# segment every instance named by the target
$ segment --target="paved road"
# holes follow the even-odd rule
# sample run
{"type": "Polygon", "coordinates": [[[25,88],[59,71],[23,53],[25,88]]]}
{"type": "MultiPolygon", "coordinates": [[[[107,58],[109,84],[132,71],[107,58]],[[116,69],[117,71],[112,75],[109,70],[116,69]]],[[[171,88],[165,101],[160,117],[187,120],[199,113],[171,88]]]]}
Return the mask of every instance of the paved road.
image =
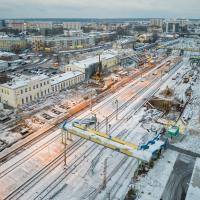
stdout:
{"type": "Polygon", "coordinates": [[[193,152],[188,150],[183,149],[170,144],[169,144],[168,148],[174,151],[176,151],[180,153],[188,155],[196,158],[196,157],[200,158],[200,154],[198,153],[193,152]]]}
{"type": "Polygon", "coordinates": [[[163,193],[161,200],[185,200],[186,194],[188,189],[188,185],[190,181],[193,169],[194,168],[195,158],[188,155],[180,154],[179,155],[175,163],[174,168],[170,176],[167,184],[163,193]]]}

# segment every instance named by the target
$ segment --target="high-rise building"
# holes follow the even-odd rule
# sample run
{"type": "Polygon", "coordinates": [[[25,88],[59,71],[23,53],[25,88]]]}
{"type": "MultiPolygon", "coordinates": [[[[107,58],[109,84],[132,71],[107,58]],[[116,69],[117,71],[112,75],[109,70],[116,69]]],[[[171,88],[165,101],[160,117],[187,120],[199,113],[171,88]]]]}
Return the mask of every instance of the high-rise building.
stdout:
{"type": "Polygon", "coordinates": [[[164,22],[164,20],[160,18],[155,18],[150,20],[150,25],[153,26],[162,27],[164,22]]]}

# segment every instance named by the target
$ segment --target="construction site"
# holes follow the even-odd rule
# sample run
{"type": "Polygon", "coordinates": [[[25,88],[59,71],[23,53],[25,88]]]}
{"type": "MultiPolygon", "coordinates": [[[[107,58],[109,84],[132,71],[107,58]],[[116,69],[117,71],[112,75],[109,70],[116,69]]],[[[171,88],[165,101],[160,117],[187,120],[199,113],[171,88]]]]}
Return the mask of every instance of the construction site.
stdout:
{"type": "MultiPolygon", "coordinates": [[[[41,100],[12,109],[8,106],[0,108],[0,126],[2,130],[0,144],[0,199],[36,199],[68,199],[72,200],[85,199],[92,200],[96,199],[129,200],[135,199],[140,200],[170,200],[180,197],[177,199],[198,200],[199,195],[193,191],[200,188],[200,181],[196,180],[195,187],[193,181],[199,169],[200,145],[200,137],[199,133],[200,125],[199,89],[200,81],[200,53],[197,47],[199,40],[194,38],[182,38],[169,45],[158,45],[152,49],[143,51],[123,50],[118,51],[111,49],[105,52],[97,51],[88,57],[88,54],[73,57],[71,62],[64,67],[67,72],[73,68],[84,70],[85,80],[68,88],[50,94],[41,100]]],[[[56,79],[52,75],[50,79],[56,79]]]]}

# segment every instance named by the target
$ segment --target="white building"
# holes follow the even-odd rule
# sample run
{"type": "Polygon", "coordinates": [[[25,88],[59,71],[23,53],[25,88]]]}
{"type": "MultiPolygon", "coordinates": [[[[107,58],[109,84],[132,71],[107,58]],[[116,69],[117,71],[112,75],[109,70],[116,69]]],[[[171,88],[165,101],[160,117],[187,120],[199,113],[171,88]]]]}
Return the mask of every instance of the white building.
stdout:
{"type": "Polygon", "coordinates": [[[133,49],[135,41],[133,40],[135,39],[124,38],[126,39],[121,39],[114,42],[113,44],[113,48],[118,49],[129,49],[127,48],[133,49]]]}
{"type": "Polygon", "coordinates": [[[91,47],[95,45],[94,39],[92,37],[86,36],[82,36],[80,37],[56,37],[46,38],[45,42],[46,46],[47,47],[48,47],[52,50],[57,51],[68,50],[72,49],[85,48],[91,47]]]}
{"type": "Polygon", "coordinates": [[[79,71],[85,74],[85,79],[88,80],[97,69],[98,67],[99,62],[101,62],[102,66],[102,70],[105,71],[112,71],[112,67],[115,67],[118,63],[118,59],[116,55],[114,54],[109,53],[105,53],[103,54],[98,56],[90,57],[86,59],[80,61],[72,62],[64,67],[64,70],[67,71],[79,71]]]}
{"type": "Polygon", "coordinates": [[[80,30],[81,28],[81,23],[79,22],[63,22],[63,28],[69,30],[80,30]]]}
{"type": "Polygon", "coordinates": [[[71,87],[79,83],[84,81],[85,80],[85,76],[84,73],[83,73],[79,71],[72,71],[74,72],[70,71],[72,72],[68,72],[61,74],[55,76],[50,79],[51,84],[51,88],[53,92],[58,92],[62,90],[67,89],[69,87],[71,87]]]}
{"type": "Polygon", "coordinates": [[[82,72],[78,71],[74,71],[72,72],[68,72],[49,78],[49,77],[45,75],[41,75],[32,77],[21,77],[17,79],[7,83],[3,84],[0,85],[0,102],[8,105],[15,108],[25,104],[30,103],[39,99],[40,98],[44,97],[53,92],[59,92],[62,90],[75,85],[85,80],[85,76],[82,72]]]}
{"type": "Polygon", "coordinates": [[[15,108],[17,107],[31,102],[47,95],[52,92],[51,91],[51,85],[49,79],[49,77],[45,75],[42,75],[34,77],[29,77],[18,79],[8,83],[2,84],[0,86],[0,102],[1,102],[15,108]]]}
{"type": "Polygon", "coordinates": [[[64,30],[64,35],[70,37],[79,37],[83,36],[83,31],[81,30],[64,30]]]}

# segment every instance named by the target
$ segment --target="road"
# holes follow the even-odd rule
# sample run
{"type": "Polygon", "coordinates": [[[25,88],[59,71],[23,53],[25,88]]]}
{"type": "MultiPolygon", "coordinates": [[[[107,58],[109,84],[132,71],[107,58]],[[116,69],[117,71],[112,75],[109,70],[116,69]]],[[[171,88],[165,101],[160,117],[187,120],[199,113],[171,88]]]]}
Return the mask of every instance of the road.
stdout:
{"type": "Polygon", "coordinates": [[[185,199],[188,188],[188,185],[190,181],[192,175],[193,167],[194,169],[195,158],[187,155],[181,154],[180,153],[175,163],[174,168],[170,176],[167,184],[163,193],[161,200],[183,200],[185,199]]]}

